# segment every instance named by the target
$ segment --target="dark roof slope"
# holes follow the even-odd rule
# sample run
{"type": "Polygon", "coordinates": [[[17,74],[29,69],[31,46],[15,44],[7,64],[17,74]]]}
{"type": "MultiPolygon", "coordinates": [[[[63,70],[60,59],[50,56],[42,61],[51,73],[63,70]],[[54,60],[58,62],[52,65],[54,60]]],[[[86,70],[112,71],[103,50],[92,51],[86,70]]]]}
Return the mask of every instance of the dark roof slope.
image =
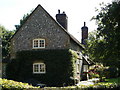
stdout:
{"type": "Polygon", "coordinates": [[[84,64],[87,63],[88,65],[92,65],[96,63],[95,62],[91,60],[88,56],[86,57],[87,56],[83,56],[84,64]]]}

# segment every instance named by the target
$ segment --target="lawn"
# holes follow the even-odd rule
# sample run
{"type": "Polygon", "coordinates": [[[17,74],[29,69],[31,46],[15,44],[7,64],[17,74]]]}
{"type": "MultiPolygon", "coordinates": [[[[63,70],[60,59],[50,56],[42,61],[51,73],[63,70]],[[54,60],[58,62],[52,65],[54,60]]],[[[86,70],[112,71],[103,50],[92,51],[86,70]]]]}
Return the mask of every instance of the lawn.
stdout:
{"type": "Polygon", "coordinates": [[[102,83],[115,83],[120,84],[120,77],[117,78],[105,79],[106,82],[99,82],[102,83]]]}
{"type": "Polygon", "coordinates": [[[120,88],[120,77],[116,78],[106,79],[105,80],[104,82],[99,82],[93,85],[92,88],[96,87],[98,89],[106,89],[106,90],[110,89],[115,90],[119,90],[120,88]]]}

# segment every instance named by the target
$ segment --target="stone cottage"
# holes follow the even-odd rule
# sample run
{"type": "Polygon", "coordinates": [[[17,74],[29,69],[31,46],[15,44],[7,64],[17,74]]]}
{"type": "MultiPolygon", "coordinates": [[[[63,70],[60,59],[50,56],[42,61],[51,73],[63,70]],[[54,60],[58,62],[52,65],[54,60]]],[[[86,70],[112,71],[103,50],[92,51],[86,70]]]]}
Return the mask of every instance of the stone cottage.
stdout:
{"type": "Polygon", "coordinates": [[[68,32],[67,27],[67,22],[68,18],[64,11],[62,14],[59,9],[57,14],[56,15],[56,20],[54,20],[52,16],[40,5],[38,5],[35,9],[30,15],[20,29],[16,31],[16,32],[11,39],[11,63],[7,66],[12,68],[8,68],[9,73],[8,74],[8,78],[33,84],[43,83],[49,86],[53,86],[72,85],[78,83],[82,78],[82,76],[83,72],[87,72],[88,66],[90,63],[85,57],[82,53],[82,51],[84,48],[76,38],[75,38],[68,32]]]}

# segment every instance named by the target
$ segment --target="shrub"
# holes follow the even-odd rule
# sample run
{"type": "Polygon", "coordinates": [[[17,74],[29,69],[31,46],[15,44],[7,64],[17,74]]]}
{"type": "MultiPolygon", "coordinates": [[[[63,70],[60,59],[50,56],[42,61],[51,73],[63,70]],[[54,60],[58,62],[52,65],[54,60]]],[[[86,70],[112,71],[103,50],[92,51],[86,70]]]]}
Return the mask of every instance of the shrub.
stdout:
{"type": "Polygon", "coordinates": [[[90,85],[83,85],[75,86],[61,87],[46,87],[43,89],[48,90],[119,90],[120,86],[120,85],[119,85],[115,83],[114,84],[112,83],[96,83],[98,84],[90,85]]]}
{"type": "Polygon", "coordinates": [[[89,73],[88,71],[88,73],[91,79],[92,78],[99,78],[99,74],[98,74],[95,72],[90,71],[89,73]]]}
{"type": "MultiPolygon", "coordinates": [[[[119,90],[120,86],[119,84],[115,83],[111,83],[107,82],[109,83],[99,83],[92,85],[83,85],[75,86],[61,87],[46,87],[43,89],[48,90],[95,90],[93,89],[97,90],[95,89],[100,90],[98,89],[103,90],[110,90],[108,89],[113,90],[119,90]]],[[[2,89],[3,90],[27,90],[25,89],[30,90],[42,90],[38,87],[34,87],[26,83],[18,82],[12,80],[2,79],[0,77],[0,86],[2,89]]]]}
{"type": "Polygon", "coordinates": [[[107,78],[114,78],[118,77],[118,73],[119,73],[118,69],[115,67],[109,67],[109,68],[104,70],[105,72],[106,79],[107,78]]]}
{"type": "Polygon", "coordinates": [[[12,80],[2,79],[0,77],[0,86],[3,90],[7,90],[5,89],[10,90],[14,90],[12,89],[17,90],[15,89],[19,90],[26,89],[35,88],[33,89],[38,88],[40,87],[33,87],[33,86],[28,84],[28,83],[17,82],[12,80]]]}
{"type": "Polygon", "coordinates": [[[103,64],[99,63],[98,63],[95,65],[91,66],[88,73],[91,78],[100,78],[102,81],[105,76],[105,69],[109,68],[108,67],[104,67],[103,64]]]}

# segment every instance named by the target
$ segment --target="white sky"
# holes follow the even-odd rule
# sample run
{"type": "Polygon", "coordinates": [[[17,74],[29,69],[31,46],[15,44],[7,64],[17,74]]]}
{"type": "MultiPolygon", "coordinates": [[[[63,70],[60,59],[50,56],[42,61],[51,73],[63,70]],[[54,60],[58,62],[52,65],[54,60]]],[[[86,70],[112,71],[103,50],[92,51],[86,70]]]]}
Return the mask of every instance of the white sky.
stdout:
{"type": "Polygon", "coordinates": [[[99,7],[99,3],[103,2],[107,4],[107,3],[111,3],[112,0],[0,0],[0,24],[4,26],[5,26],[6,29],[11,30],[15,29],[14,25],[20,24],[19,23],[20,19],[22,18],[24,14],[29,13],[32,9],[36,8],[38,4],[41,4],[46,11],[54,18],[56,17],[54,16],[58,13],[58,9],[60,9],[62,13],[64,10],[68,17],[68,31],[73,35],[79,40],[81,39],[81,28],[83,25],[85,20],[87,27],[88,25],[89,31],[95,30],[96,28],[95,21],[90,21],[91,18],[97,14],[95,11],[95,7],[99,7]]]}

